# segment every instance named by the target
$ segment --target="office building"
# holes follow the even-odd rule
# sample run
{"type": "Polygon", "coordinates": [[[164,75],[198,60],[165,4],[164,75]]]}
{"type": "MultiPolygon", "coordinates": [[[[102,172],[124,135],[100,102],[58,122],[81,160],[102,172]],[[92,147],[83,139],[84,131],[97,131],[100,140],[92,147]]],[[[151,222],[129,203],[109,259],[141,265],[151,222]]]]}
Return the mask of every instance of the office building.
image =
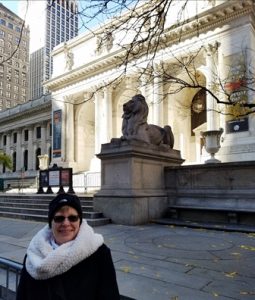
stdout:
{"type": "Polygon", "coordinates": [[[28,92],[29,84],[28,86],[29,58],[29,31],[28,27],[24,26],[24,21],[10,10],[0,3],[0,110],[4,110],[25,102],[28,100],[28,92]]]}
{"type": "Polygon", "coordinates": [[[47,92],[43,87],[43,82],[49,79],[53,71],[52,61],[50,54],[54,47],[59,44],[69,40],[78,35],[78,25],[77,0],[42,0],[34,1],[28,0],[30,1],[20,1],[19,6],[19,16],[23,17],[30,29],[30,80],[30,93],[29,98],[32,100],[40,97],[47,92]]]}

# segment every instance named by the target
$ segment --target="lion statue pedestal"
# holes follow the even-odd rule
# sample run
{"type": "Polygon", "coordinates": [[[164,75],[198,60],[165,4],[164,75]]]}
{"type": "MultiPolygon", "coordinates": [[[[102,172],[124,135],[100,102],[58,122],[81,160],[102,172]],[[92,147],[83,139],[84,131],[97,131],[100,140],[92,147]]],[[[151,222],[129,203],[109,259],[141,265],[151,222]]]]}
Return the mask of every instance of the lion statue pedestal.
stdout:
{"type": "MultiPolygon", "coordinates": [[[[111,218],[112,222],[119,224],[132,225],[145,224],[153,219],[162,217],[168,208],[168,200],[164,182],[164,167],[177,166],[182,164],[184,160],[181,158],[180,151],[172,149],[173,145],[173,137],[172,133],[157,126],[150,130],[152,125],[147,125],[147,115],[139,125],[135,124],[134,117],[130,123],[124,115],[122,129],[123,137],[112,140],[109,144],[102,144],[101,153],[97,155],[101,160],[101,188],[94,197],[94,208],[98,211],[102,211],[105,216],[111,218]]],[[[137,95],[130,100],[132,101],[143,101],[143,95],[137,95]]],[[[136,108],[140,105],[133,105],[136,108]]],[[[124,103],[124,112],[126,108],[124,103]]]]}

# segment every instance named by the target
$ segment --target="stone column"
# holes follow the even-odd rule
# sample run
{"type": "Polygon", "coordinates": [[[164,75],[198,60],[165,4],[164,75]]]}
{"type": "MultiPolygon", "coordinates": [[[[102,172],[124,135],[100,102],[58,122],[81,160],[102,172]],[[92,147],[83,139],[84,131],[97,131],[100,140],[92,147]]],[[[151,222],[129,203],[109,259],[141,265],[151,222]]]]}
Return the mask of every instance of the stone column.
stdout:
{"type": "Polygon", "coordinates": [[[147,75],[143,74],[142,76],[141,74],[140,81],[140,89],[141,93],[145,98],[146,100],[147,96],[147,90],[148,80],[147,75]]]}
{"type": "Polygon", "coordinates": [[[46,123],[42,123],[41,126],[41,154],[47,154],[46,145],[46,123]]]}
{"type": "Polygon", "coordinates": [[[28,170],[35,170],[35,154],[33,144],[33,136],[34,138],[33,132],[34,134],[33,128],[29,128],[28,131],[28,170]]]}
{"type": "MultiPolygon", "coordinates": [[[[66,114],[65,123],[65,138],[66,142],[65,143],[66,147],[65,152],[66,161],[69,163],[75,162],[74,161],[74,106],[72,97],[66,97],[65,100],[65,116],[66,114]]],[[[64,135],[63,138],[64,140],[64,135]]]]}
{"type": "MultiPolygon", "coordinates": [[[[7,132],[6,133],[6,154],[11,156],[12,159],[13,150],[11,148],[11,131],[7,132]]],[[[6,172],[10,172],[12,171],[6,168],[6,172]]]]}
{"type": "Polygon", "coordinates": [[[94,92],[95,114],[95,155],[92,159],[90,165],[90,170],[96,172],[100,172],[101,170],[101,162],[96,156],[101,150],[101,141],[103,137],[102,128],[103,130],[102,126],[104,126],[102,122],[102,105],[103,93],[99,90],[98,92],[98,90],[94,92]]]}
{"type": "Polygon", "coordinates": [[[100,109],[100,92],[95,92],[95,152],[97,155],[100,151],[101,147],[100,139],[101,125],[100,114],[101,116],[100,109]]]}
{"type": "Polygon", "coordinates": [[[23,166],[23,155],[21,147],[21,132],[19,129],[17,132],[16,152],[16,171],[20,171],[23,166]]]}
{"type": "Polygon", "coordinates": [[[109,142],[112,137],[112,88],[110,87],[105,87],[103,91],[103,97],[101,105],[102,104],[101,109],[102,107],[101,114],[101,118],[102,116],[101,123],[102,124],[101,131],[101,144],[109,142]]]}
{"type": "Polygon", "coordinates": [[[6,135],[6,154],[10,155],[11,153],[11,148],[10,150],[11,142],[11,132],[7,132],[6,135]]]}
{"type": "Polygon", "coordinates": [[[160,126],[163,126],[163,84],[162,69],[159,64],[155,64],[154,69],[154,84],[153,89],[154,87],[153,98],[153,124],[160,126]]]}
{"type": "MultiPolygon", "coordinates": [[[[206,48],[206,63],[208,71],[207,78],[207,88],[210,90],[214,91],[214,86],[216,85],[217,75],[216,64],[217,66],[218,57],[217,59],[218,53],[218,48],[220,44],[217,42],[213,43],[215,44],[208,44],[206,48]]],[[[207,95],[207,130],[213,130],[218,129],[216,108],[217,108],[217,104],[215,100],[208,92],[207,95]]]]}

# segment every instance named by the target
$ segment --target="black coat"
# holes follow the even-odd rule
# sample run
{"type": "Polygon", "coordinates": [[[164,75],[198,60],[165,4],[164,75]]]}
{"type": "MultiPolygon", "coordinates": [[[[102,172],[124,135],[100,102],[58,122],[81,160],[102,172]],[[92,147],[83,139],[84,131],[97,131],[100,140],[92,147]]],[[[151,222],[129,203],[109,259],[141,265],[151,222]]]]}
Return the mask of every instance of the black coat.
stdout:
{"type": "Polygon", "coordinates": [[[115,271],[110,251],[108,247],[103,244],[97,251],[64,273],[45,280],[37,280],[31,277],[24,266],[22,271],[17,293],[16,300],[119,300],[120,298],[117,284],[115,271]]]}

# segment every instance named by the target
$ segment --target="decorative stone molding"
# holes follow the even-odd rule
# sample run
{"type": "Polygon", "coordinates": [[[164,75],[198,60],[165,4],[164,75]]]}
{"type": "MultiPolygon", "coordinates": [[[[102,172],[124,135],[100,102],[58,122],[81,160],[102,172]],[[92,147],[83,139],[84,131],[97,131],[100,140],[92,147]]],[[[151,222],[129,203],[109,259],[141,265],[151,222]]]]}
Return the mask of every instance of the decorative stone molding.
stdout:
{"type": "MultiPolygon", "coordinates": [[[[254,13],[252,0],[242,1],[236,0],[238,1],[227,1],[219,5],[216,5],[203,12],[199,15],[190,20],[185,24],[174,27],[167,28],[162,36],[163,40],[165,41],[164,46],[165,48],[177,43],[179,43],[181,34],[182,41],[196,35],[198,29],[200,33],[203,33],[218,26],[220,26],[226,22],[243,15],[254,13]]],[[[73,83],[77,80],[89,78],[93,73],[93,76],[113,68],[123,62],[123,57],[125,57],[126,49],[118,49],[110,54],[108,54],[88,63],[65,75],[61,75],[46,81],[45,86],[52,91],[60,89],[60,88],[73,83]]],[[[148,51],[148,46],[145,42],[142,46],[144,51],[148,51]]]]}

